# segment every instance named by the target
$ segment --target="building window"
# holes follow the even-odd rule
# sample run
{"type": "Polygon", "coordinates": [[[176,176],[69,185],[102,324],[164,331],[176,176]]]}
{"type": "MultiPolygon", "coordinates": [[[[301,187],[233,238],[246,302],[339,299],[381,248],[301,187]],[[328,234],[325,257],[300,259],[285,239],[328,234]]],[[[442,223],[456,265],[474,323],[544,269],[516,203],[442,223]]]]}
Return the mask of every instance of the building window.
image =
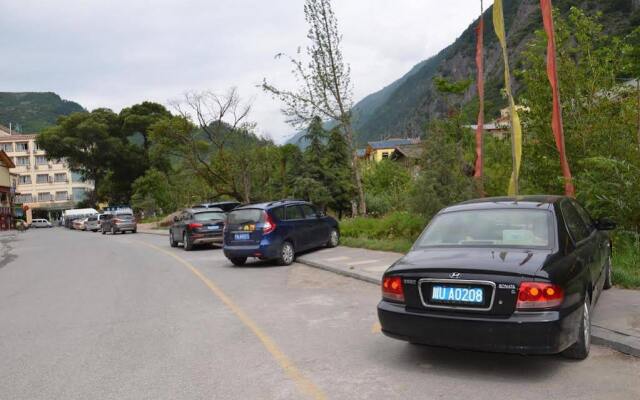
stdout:
{"type": "Polygon", "coordinates": [[[16,152],[27,152],[28,150],[28,142],[17,142],[16,145],[16,152]]]}
{"type": "Polygon", "coordinates": [[[79,202],[85,200],[86,196],[86,190],[83,188],[73,188],[72,191],[73,201],[75,202],[79,202]]]}
{"type": "Polygon", "coordinates": [[[50,192],[40,192],[42,193],[38,193],[38,202],[42,202],[49,201],[53,200],[52,196],[50,192]]]}
{"type": "Polygon", "coordinates": [[[382,158],[384,159],[388,159],[389,157],[389,152],[383,152],[382,154],[382,158]]]}
{"type": "Polygon", "coordinates": [[[13,152],[13,143],[2,143],[0,146],[1,149],[6,152],[13,152]]]}
{"type": "Polygon", "coordinates": [[[30,194],[22,194],[16,196],[15,202],[19,204],[28,203],[34,202],[33,201],[33,196],[30,194]]]}
{"type": "Polygon", "coordinates": [[[66,182],[68,181],[66,173],[56,173],[54,178],[56,183],[66,182]]]}
{"type": "Polygon", "coordinates": [[[72,182],[77,183],[84,183],[85,181],[82,176],[82,175],[76,172],[73,172],[71,173],[72,177],[72,182]]]}
{"type": "Polygon", "coordinates": [[[21,157],[16,157],[16,162],[14,163],[18,166],[28,166],[30,165],[29,158],[28,156],[19,156],[21,157]]]}
{"type": "Polygon", "coordinates": [[[55,196],[55,200],[58,201],[66,201],[69,199],[68,196],[68,192],[66,191],[57,191],[55,196]]]}
{"type": "Polygon", "coordinates": [[[39,165],[45,165],[47,164],[47,160],[46,156],[38,155],[40,156],[36,156],[36,164],[39,165]]]}
{"type": "Polygon", "coordinates": [[[49,183],[49,175],[45,174],[38,174],[36,178],[36,183],[39,184],[44,184],[49,183]]]}
{"type": "Polygon", "coordinates": [[[23,175],[19,176],[19,184],[30,184],[32,183],[30,175],[23,175]]]}

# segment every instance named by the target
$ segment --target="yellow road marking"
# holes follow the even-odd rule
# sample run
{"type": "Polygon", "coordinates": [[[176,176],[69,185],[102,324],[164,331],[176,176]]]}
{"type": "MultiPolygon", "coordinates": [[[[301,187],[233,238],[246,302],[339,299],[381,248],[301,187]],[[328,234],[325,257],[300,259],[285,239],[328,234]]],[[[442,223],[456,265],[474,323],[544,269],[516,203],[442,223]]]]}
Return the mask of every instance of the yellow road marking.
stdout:
{"type": "Polygon", "coordinates": [[[379,322],[376,322],[372,327],[371,332],[375,334],[380,333],[381,333],[381,326],[379,322]]]}
{"type": "Polygon", "coordinates": [[[284,371],[296,384],[301,390],[309,395],[312,399],[322,400],[326,399],[324,393],[310,380],[305,376],[266,333],[262,331],[252,319],[237,305],[215,284],[200,272],[197,268],[187,261],[180,257],[160,247],[144,242],[138,242],[172,257],[188,269],[206,285],[236,316],[262,343],[267,350],[276,360],[284,371]]]}

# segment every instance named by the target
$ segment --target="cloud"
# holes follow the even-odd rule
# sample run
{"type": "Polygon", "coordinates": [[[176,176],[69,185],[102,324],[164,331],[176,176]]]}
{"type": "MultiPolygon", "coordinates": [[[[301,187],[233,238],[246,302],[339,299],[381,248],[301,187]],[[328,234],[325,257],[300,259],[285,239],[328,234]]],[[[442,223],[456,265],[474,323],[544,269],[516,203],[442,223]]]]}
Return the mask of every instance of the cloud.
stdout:
{"type": "MultiPolygon", "coordinates": [[[[107,107],[117,110],[145,99],[165,103],[190,90],[213,90],[222,92],[235,85],[245,99],[252,99],[254,107],[252,117],[258,124],[259,132],[280,141],[293,132],[279,111],[280,105],[256,87],[265,77],[285,87],[293,87],[295,83],[290,74],[290,66],[283,60],[275,60],[274,55],[279,52],[295,53],[298,47],[306,44],[306,27],[301,0],[153,0],[111,0],[107,1],[61,0],[54,1],[22,0],[18,2],[5,2],[0,18],[2,58],[0,65],[0,91],[53,91],[88,108],[107,107]]],[[[479,15],[479,2],[468,0],[334,0],[334,7],[344,39],[344,56],[351,66],[356,100],[391,83],[420,61],[433,55],[452,42],[479,15]]]]}

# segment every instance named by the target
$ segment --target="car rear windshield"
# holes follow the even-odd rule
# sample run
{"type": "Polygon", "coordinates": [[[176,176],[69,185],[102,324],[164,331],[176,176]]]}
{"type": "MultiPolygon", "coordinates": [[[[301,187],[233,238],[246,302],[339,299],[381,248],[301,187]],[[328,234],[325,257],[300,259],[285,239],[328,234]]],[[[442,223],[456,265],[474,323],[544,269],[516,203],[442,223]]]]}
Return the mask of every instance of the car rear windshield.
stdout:
{"type": "Polygon", "coordinates": [[[552,216],[550,212],[542,210],[515,210],[496,209],[492,210],[474,210],[450,212],[436,216],[428,227],[418,240],[417,247],[435,247],[439,246],[464,247],[472,246],[481,247],[505,247],[546,248],[550,247],[552,237],[552,216]]]}
{"type": "Polygon", "coordinates": [[[129,214],[118,214],[117,213],[116,218],[128,220],[133,219],[133,215],[129,214]]]}
{"type": "Polygon", "coordinates": [[[229,224],[237,224],[256,223],[260,222],[262,217],[263,211],[259,209],[244,209],[232,211],[228,216],[228,220],[229,224]]]}
{"type": "Polygon", "coordinates": [[[194,220],[199,221],[217,220],[221,220],[225,219],[225,214],[220,212],[202,212],[198,213],[194,213],[194,220]]]}

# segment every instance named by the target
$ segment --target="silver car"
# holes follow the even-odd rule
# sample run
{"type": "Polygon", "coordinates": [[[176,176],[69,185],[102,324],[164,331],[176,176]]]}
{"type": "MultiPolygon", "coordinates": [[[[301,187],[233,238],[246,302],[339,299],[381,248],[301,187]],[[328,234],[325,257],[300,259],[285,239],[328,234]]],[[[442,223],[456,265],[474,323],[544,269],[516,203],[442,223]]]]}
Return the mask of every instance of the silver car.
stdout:
{"type": "Polygon", "coordinates": [[[96,215],[90,216],[85,223],[85,230],[95,232],[99,231],[101,228],[101,221],[105,219],[106,218],[106,214],[98,214],[96,215]]]}
{"type": "Polygon", "coordinates": [[[33,219],[30,226],[33,228],[52,228],[52,224],[46,219],[33,219]]]}

